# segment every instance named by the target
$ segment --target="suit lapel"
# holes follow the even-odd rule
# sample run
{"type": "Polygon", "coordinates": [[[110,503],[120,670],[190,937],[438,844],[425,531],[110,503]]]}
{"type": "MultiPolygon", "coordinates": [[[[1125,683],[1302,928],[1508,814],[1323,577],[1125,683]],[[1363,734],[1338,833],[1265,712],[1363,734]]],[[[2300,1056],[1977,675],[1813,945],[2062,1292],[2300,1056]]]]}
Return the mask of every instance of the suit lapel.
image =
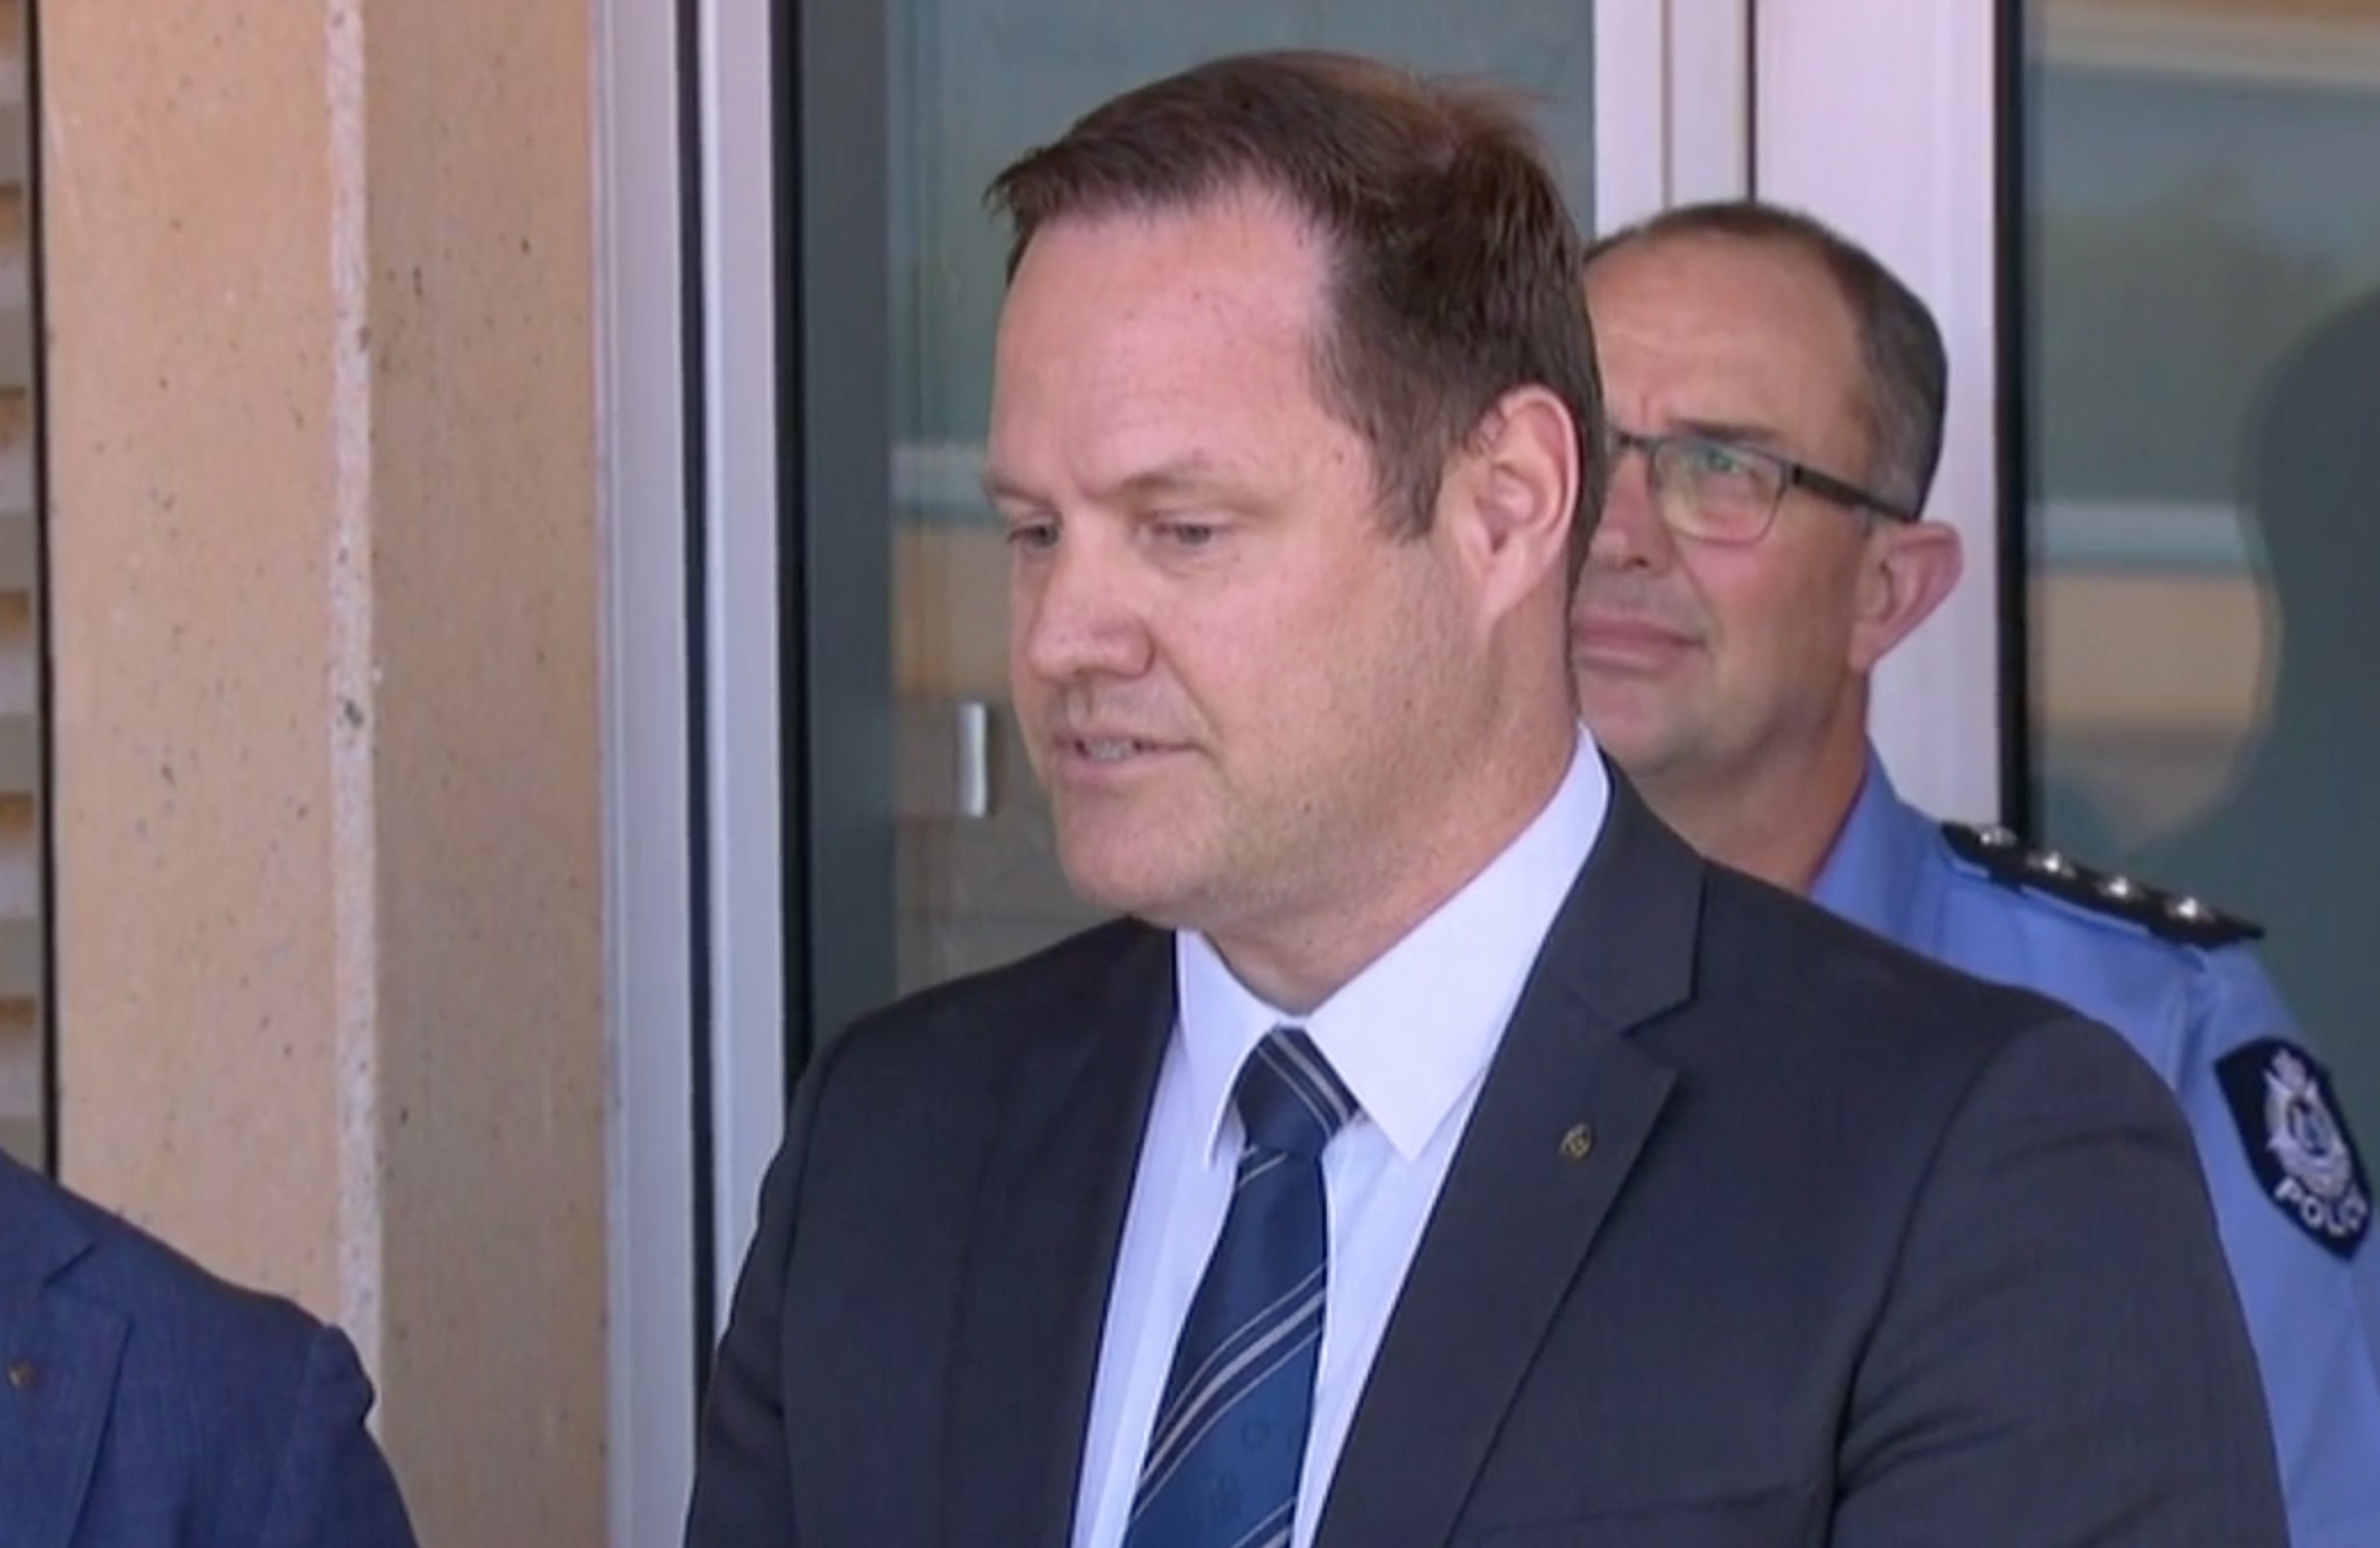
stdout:
{"type": "Polygon", "coordinates": [[[91,1237],[43,1194],[45,1185],[0,1159],[0,1548],[66,1548],[72,1540],[97,1463],[127,1331],[125,1319],[108,1309],[75,1298],[53,1283],[56,1275],[91,1247],[91,1237]]]}
{"type": "Polygon", "coordinates": [[[1105,973],[1051,985],[1046,1014],[1062,1034],[1038,1038],[1007,1086],[969,1237],[944,1455],[950,1459],[942,1535],[954,1543],[995,1522],[1004,1542],[1064,1542],[1070,1532],[1110,1287],[1148,1109],[1175,1015],[1172,938],[1160,931],[1137,929],[1105,973]]]}
{"type": "Polygon", "coordinates": [[[1337,1468],[1317,1540],[1318,1548],[1359,1548],[1379,1542],[1439,1543],[1449,1539],[1506,1413],[1658,1116],[1674,1075],[1626,1034],[1690,995],[1703,863],[1654,818],[1615,770],[1606,828],[1550,932],[1495,1059],[1386,1331],[1337,1468]]]}

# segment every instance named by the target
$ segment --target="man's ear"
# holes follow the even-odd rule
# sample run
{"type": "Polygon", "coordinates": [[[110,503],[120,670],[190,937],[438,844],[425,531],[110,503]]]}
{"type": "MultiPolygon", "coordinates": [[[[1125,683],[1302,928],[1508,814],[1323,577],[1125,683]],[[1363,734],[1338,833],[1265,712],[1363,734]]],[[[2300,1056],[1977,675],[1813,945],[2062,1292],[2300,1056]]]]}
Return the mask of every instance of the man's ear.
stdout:
{"type": "Polygon", "coordinates": [[[1856,594],[1856,609],[1850,644],[1850,665],[1854,672],[1864,676],[1932,615],[1956,584],[1964,565],[1959,530],[1946,523],[1927,520],[1909,524],[1876,517],[1878,525],[1866,541],[1856,594]]]}
{"type": "Polygon", "coordinates": [[[1491,408],[1452,460],[1436,518],[1478,584],[1484,616],[1498,619],[1533,593],[1550,577],[1566,577],[1566,553],[1584,473],[1575,421],[1562,400],[1543,387],[1524,386],[1507,393],[1491,408]]]}

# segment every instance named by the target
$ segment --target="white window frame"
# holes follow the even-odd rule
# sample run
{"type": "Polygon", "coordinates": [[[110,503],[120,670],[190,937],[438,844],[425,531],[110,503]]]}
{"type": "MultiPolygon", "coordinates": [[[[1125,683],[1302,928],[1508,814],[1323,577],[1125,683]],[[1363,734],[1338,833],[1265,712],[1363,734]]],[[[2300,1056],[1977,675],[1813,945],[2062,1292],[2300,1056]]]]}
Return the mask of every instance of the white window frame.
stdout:
{"type": "MultiPolygon", "coordinates": [[[[698,3],[702,305],[708,695],[689,702],[683,494],[686,467],[676,7],[649,0],[597,0],[599,399],[604,564],[605,870],[607,939],[610,1541],[621,1547],[676,1540],[693,1470],[693,1289],[692,1017],[698,974],[711,996],[712,1273],[719,1325],[753,1228],[759,1182],[782,1130],[784,1067],[777,509],[770,8],[718,0],[698,3]],[[694,903],[686,737],[698,724],[706,737],[710,960],[693,961],[686,922],[694,903]]],[[[1747,192],[1750,177],[1750,0],[1589,0],[1597,30],[1595,225],[1603,230],[1674,202],[1747,192]]]]}
{"type": "Polygon", "coordinates": [[[1997,334],[1996,94],[1997,6],[1985,0],[1770,0],[1755,9],[1753,191],[1767,200],[1808,210],[1871,249],[1927,300],[1944,330],[1951,371],[1944,458],[1926,514],[1959,529],[1965,552],[1965,576],[1941,610],[1887,661],[1877,676],[1871,725],[1883,758],[1905,797],[1943,816],[1992,821],[2002,813],[1997,334]]]}
{"type": "Polygon", "coordinates": [[[607,1280],[610,1541],[622,1547],[677,1540],[692,1478],[695,1438],[692,1016],[698,974],[710,992],[714,1028],[708,1103],[713,1141],[716,1314],[722,1320],[783,1107],[776,584],[777,578],[770,8],[715,0],[698,5],[705,504],[707,701],[689,703],[684,494],[686,458],[677,8],[650,0],[598,0],[596,56],[600,434],[602,479],[607,1095],[607,1280]],[[698,723],[707,741],[706,835],[711,959],[693,961],[686,922],[695,903],[687,746],[698,723]]]}
{"type": "Polygon", "coordinates": [[[785,1103],[783,832],[777,579],[780,573],[776,359],[771,7],[705,0],[703,62],[703,233],[709,461],[709,733],[712,1031],[711,1045],[713,1314],[723,1331],[735,1280],[755,1226],[759,1182],[781,1137],[785,1103]]]}
{"type": "Polygon", "coordinates": [[[601,641],[606,1042],[606,1262],[608,1525],[613,1545],[674,1541],[693,1458],[694,1413],[689,1371],[693,1321],[690,1038],[693,971],[686,926],[690,899],[684,526],[681,515],[684,465],[674,7],[649,0],[597,0],[594,52],[597,356],[603,638],[601,641]]]}
{"type": "Polygon", "coordinates": [[[1596,0],[1595,230],[1604,233],[1673,205],[1744,195],[1752,187],[1752,0],[1596,0]],[[1623,152],[1623,148],[1653,146],[1650,155],[1623,152]]]}

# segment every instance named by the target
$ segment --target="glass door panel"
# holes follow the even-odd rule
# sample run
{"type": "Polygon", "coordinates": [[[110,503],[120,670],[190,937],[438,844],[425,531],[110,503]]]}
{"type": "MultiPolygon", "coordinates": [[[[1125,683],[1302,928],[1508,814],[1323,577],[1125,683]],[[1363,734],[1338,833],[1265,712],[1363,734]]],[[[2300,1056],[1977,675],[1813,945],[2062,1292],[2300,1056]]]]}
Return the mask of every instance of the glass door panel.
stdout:
{"type": "Polygon", "coordinates": [[[2380,764],[2380,699],[2368,681],[2380,631],[2368,590],[2380,569],[2380,5],[2285,0],[2112,5],[2031,4],[2024,69],[2026,359],[2032,793],[2046,838],[2097,863],[2124,866],[2266,924],[2263,954],[2297,1016],[2324,1049],[2363,1133],[2380,1127],[2380,1044],[2367,1010],[2380,981],[2380,827],[2367,809],[2380,764]]]}

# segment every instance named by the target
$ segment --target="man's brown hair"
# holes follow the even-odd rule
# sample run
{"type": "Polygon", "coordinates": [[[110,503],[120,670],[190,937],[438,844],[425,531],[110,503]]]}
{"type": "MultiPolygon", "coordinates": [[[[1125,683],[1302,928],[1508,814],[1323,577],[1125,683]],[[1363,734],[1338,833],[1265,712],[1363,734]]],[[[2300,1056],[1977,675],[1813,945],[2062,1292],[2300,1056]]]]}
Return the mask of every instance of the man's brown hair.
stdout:
{"type": "Polygon", "coordinates": [[[1528,384],[1552,391],[1571,410],[1581,448],[1581,487],[1570,541],[1573,578],[1602,506],[1604,419],[1592,338],[1576,280],[1584,247],[1532,130],[1502,95],[1478,86],[1427,80],[1368,59],[1321,52],[1282,52],[1221,57],[1111,100],[1078,120],[1059,141],[1026,154],[993,179],[987,199],[1012,222],[1011,276],[1037,232],[1053,221],[1183,210],[1249,189],[1285,200],[1330,247],[1333,262],[1313,365],[1321,400],[1371,445],[1378,490],[1398,530],[1427,532],[1448,461],[1504,394],[1528,384]]]}

